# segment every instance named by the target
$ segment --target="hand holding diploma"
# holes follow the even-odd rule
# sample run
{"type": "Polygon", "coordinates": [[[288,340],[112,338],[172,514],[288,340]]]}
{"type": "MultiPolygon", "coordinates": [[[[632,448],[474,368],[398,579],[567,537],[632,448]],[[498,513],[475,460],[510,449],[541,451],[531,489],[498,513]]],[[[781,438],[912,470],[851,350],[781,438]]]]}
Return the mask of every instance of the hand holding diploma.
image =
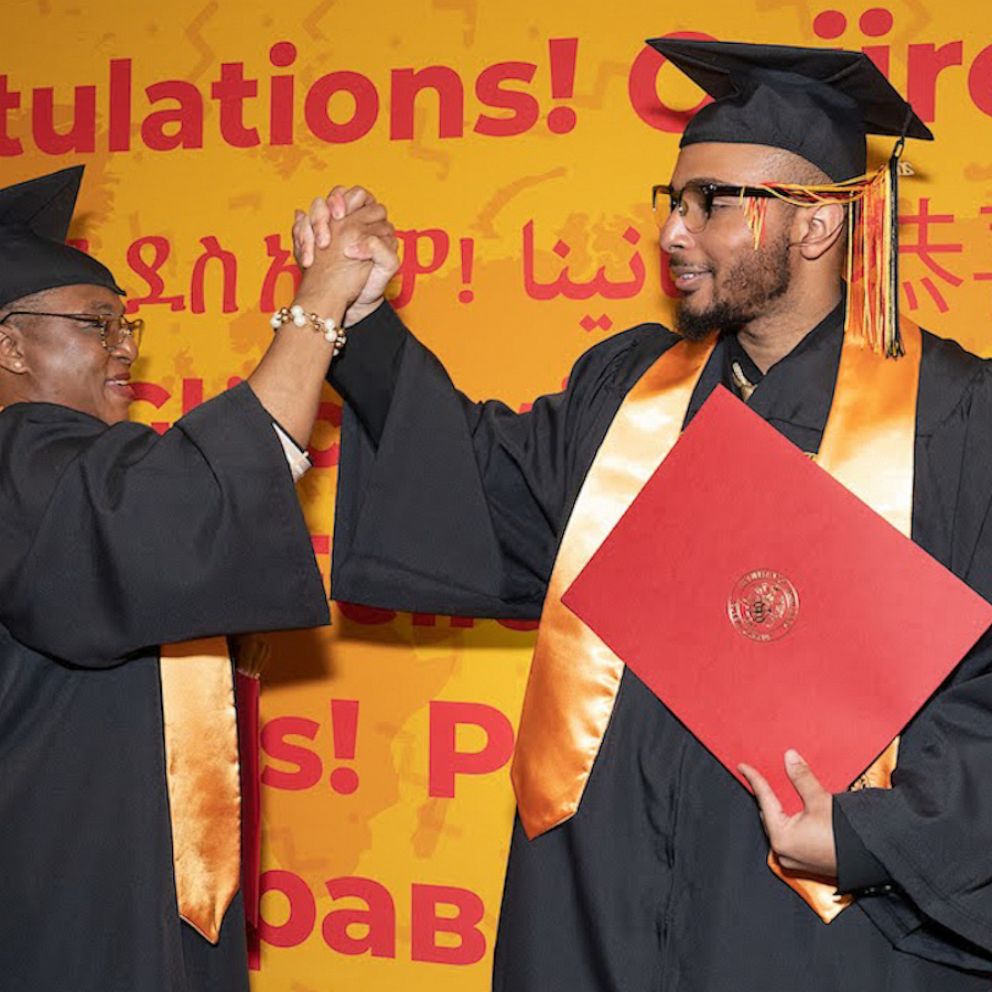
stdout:
{"type": "Polygon", "coordinates": [[[783,868],[793,873],[834,880],[838,874],[832,818],[833,795],[826,790],[798,752],[791,749],[785,752],[784,761],[787,775],[803,803],[803,809],[792,815],[786,814],[776,793],[764,777],[755,768],[741,763],[737,769],[746,779],[757,799],[763,824],[771,846],[783,868]]]}

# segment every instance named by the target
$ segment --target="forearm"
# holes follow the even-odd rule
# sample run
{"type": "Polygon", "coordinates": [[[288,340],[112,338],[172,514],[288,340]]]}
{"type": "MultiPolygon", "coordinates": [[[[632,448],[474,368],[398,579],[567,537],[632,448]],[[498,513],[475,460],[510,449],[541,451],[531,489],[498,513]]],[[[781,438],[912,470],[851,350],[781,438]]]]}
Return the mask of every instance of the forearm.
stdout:
{"type": "MultiPolygon", "coordinates": [[[[333,346],[308,322],[301,328],[289,321],[277,330],[267,351],[247,381],[264,408],[301,447],[305,448],[309,440],[317,414],[322,386],[333,354],[333,346]]],[[[314,312],[339,326],[347,303],[344,298],[329,297],[319,301],[297,300],[307,312],[314,312]]]]}
{"type": "Polygon", "coordinates": [[[332,364],[328,373],[328,382],[353,409],[373,444],[378,446],[391,404],[400,368],[400,361],[408,334],[400,318],[387,303],[383,303],[349,331],[349,344],[338,360],[332,364]]]}
{"type": "MultiPolygon", "coordinates": [[[[353,303],[360,302],[374,264],[366,256],[386,252],[391,259],[394,253],[385,243],[393,241],[393,228],[385,218],[385,210],[373,201],[348,213],[340,196],[336,196],[334,218],[328,218],[319,249],[313,252],[305,271],[294,305],[340,328],[346,311],[353,303]]],[[[334,342],[326,340],[321,328],[308,318],[301,327],[289,320],[278,328],[272,344],[248,380],[249,385],[265,409],[302,448],[307,444],[316,418],[322,385],[334,352],[334,342]]]]}

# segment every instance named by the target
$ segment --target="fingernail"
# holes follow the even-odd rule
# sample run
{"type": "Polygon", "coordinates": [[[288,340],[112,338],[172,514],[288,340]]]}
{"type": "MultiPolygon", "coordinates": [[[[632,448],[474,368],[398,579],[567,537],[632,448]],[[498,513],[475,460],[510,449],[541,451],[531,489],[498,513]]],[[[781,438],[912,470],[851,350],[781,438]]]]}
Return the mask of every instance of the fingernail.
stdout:
{"type": "Polygon", "coordinates": [[[805,764],[805,762],[801,755],[794,749],[789,748],[786,752],[785,757],[786,762],[793,765],[798,764],[805,764]]]}

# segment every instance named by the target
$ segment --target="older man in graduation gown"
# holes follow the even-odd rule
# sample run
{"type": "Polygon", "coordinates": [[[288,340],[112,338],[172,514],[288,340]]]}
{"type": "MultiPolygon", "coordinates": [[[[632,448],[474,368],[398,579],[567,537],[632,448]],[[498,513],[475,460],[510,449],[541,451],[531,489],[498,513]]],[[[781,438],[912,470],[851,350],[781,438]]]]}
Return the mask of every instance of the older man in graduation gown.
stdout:
{"type": "Polygon", "coordinates": [[[298,297],[301,319],[284,325],[249,380],[187,414],[163,435],[126,421],[140,326],[124,317],[120,288],[104,265],[63,243],[82,173],[77,167],[0,191],[0,517],[4,550],[0,565],[0,984],[4,992],[239,992],[248,986],[243,909],[238,889],[238,771],[230,658],[187,643],[159,651],[157,645],[245,631],[321,625],[328,621],[326,598],[293,484],[312,425],[324,374],[337,344],[333,324],[367,277],[363,265],[344,258],[340,247],[350,238],[391,232],[380,208],[355,212],[335,230],[334,244],[304,281],[298,297]]]}
{"type": "MultiPolygon", "coordinates": [[[[985,363],[953,343],[894,320],[894,229],[879,230],[894,207],[895,163],[875,175],[866,171],[866,132],[927,139],[929,131],[861,53],[664,40],[651,43],[717,98],[688,124],[671,181],[656,190],[662,241],[681,295],[678,335],[654,323],[635,327],[596,346],[576,363],[564,393],[539,399],[529,413],[517,414],[498,402],[472,403],[454,389],[442,367],[384,303],[365,314],[330,379],[346,400],[331,587],[336,598],[410,611],[543,619],[513,767],[518,803],[495,955],[494,985],[501,992],[832,992],[839,989],[974,992],[992,986],[992,643],[982,639],[902,733],[895,771],[862,790],[830,797],[799,758],[788,769],[805,805],[802,814],[785,819],[755,773],[767,835],[752,798],[628,668],[596,733],[567,739],[588,701],[558,689],[543,667],[554,634],[556,558],[573,508],[618,410],[649,369],[706,345],[680,418],[688,423],[717,384],[723,384],[802,450],[815,455],[838,408],[874,410],[872,385],[902,368],[907,389],[887,398],[905,422],[906,529],[917,543],[986,598],[992,597],[992,379],[985,363]],[[767,864],[770,835],[776,863],[804,883],[848,894],[853,902],[827,924],[767,864]],[[866,243],[884,264],[866,274],[845,296],[845,259],[866,243]],[[555,792],[561,766],[582,771],[555,792]]],[[[320,210],[296,228],[298,252],[308,262],[320,210]]],[[[594,666],[594,659],[558,656],[559,677],[594,666]]],[[[769,507],[769,526],[802,507],[769,507]]],[[[370,278],[381,280],[390,263],[381,256],[370,278]]],[[[884,609],[884,589],[852,592],[875,596],[884,609]]]]}

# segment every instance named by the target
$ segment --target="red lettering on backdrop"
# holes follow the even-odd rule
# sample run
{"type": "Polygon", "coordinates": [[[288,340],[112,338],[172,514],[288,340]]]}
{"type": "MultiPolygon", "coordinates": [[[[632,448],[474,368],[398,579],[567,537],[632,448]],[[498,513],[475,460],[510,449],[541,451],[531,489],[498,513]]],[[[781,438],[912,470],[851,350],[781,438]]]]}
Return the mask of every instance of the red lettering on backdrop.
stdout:
{"type": "Polygon", "coordinates": [[[983,113],[992,116],[992,44],[982,50],[975,59],[968,74],[968,87],[971,98],[975,104],[983,113]]]}
{"type": "Polygon", "coordinates": [[[398,614],[394,611],[339,601],[337,601],[338,609],[345,618],[361,625],[377,626],[390,623],[398,614]]]}
{"type": "Polygon", "coordinates": [[[437,271],[446,260],[450,250],[450,237],[445,231],[438,229],[396,231],[401,247],[401,262],[398,274],[400,281],[399,294],[391,301],[393,307],[399,309],[409,303],[413,298],[416,280],[419,275],[426,275],[437,271]],[[429,244],[431,253],[429,261],[422,263],[420,249],[422,240],[429,244]]]}
{"type": "MultiPolygon", "coordinates": [[[[271,73],[264,88],[260,79],[245,76],[245,62],[224,62],[208,91],[187,80],[153,80],[142,90],[147,102],[139,119],[133,119],[133,60],[127,57],[108,61],[108,78],[102,87],[91,83],[73,87],[69,128],[55,131],[56,97],[53,86],[34,87],[30,94],[31,113],[14,117],[26,101],[6,75],[0,76],[0,157],[25,154],[22,136],[8,132],[22,117],[39,150],[51,154],[95,152],[97,110],[107,122],[107,151],[129,151],[135,127],[145,147],[159,151],[203,147],[206,99],[217,103],[218,138],[229,146],[244,148],[262,144],[261,131],[244,120],[251,110],[269,121],[265,139],[274,147],[294,142],[297,112],[315,138],[332,143],[353,142],[365,137],[380,120],[380,92],[371,78],[346,68],[318,77],[299,101],[294,73],[271,73]],[[338,94],[352,103],[347,112],[330,108],[338,94]]],[[[395,68],[385,97],[391,108],[388,126],[390,140],[416,140],[418,122],[431,127],[431,115],[414,115],[414,104],[419,93],[428,88],[437,92],[437,134],[451,138],[464,136],[462,115],[469,76],[448,65],[395,68]]],[[[541,103],[526,87],[532,86],[538,68],[535,62],[503,60],[480,68],[474,76],[474,91],[481,108],[471,129],[477,134],[508,138],[531,130],[541,116],[541,103]],[[488,108],[510,111],[508,117],[487,114],[488,108]]],[[[990,56],[984,48],[967,64],[963,40],[920,42],[905,46],[909,98],[925,121],[936,118],[936,82],[945,69],[967,65],[967,74],[958,76],[963,92],[978,110],[992,117],[992,96],[987,85],[990,56]]],[[[680,131],[693,111],[678,111],[668,106],[657,94],[658,73],[665,59],[648,47],[635,56],[628,73],[628,94],[632,108],[650,127],[673,134],[680,131]]],[[[552,38],[547,40],[551,103],[573,100],[578,38],[552,38]]],[[[894,13],[883,6],[864,10],[857,23],[865,39],[874,40],[861,48],[887,75],[893,48],[877,40],[893,31],[894,13]]],[[[837,41],[853,28],[844,12],[825,9],[812,18],[812,30],[820,38],[837,41]]],[[[555,104],[545,116],[549,132],[567,134],[577,123],[574,107],[555,104]]],[[[277,70],[296,64],[296,45],[281,39],[268,48],[269,64],[277,70]]],[[[673,32],[667,37],[712,38],[704,32],[673,32]]]]}
{"type": "Polygon", "coordinates": [[[260,142],[258,129],[244,125],[244,100],[256,98],[258,90],[258,80],[244,78],[244,64],[236,62],[221,64],[219,79],[211,84],[211,97],[218,101],[220,109],[220,131],[225,142],[234,147],[244,148],[257,146],[260,142]]]}
{"type": "Polygon", "coordinates": [[[523,91],[506,88],[503,84],[513,81],[531,83],[537,69],[536,63],[509,61],[495,64],[482,71],[477,79],[475,88],[477,99],[487,107],[513,112],[508,116],[494,116],[480,113],[474,125],[474,132],[487,136],[508,137],[523,134],[536,124],[540,116],[540,104],[532,94],[523,91]]]}
{"type": "Polygon", "coordinates": [[[114,59],[110,61],[109,78],[108,147],[109,151],[126,151],[130,150],[131,132],[132,94],[132,61],[128,59],[114,59]]]}
{"type": "Polygon", "coordinates": [[[262,769],[261,780],[263,784],[275,788],[298,791],[313,787],[321,781],[323,768],[319,755],[304,745],[291,743],[287,738],[296,736],[314,741],[321,726],[315,721],[304,717],[282,716],[266,721],[261,733],[261,749],[270,758],[293,766],[291,770],[278,769],[268,764],[262,769]]]}
{"type": "MultiPolygon", "coordinates": [[[[569,99],[573,96],[577,62],[578,38],[560,38],[548,40],[552,98],[557,100],[569,99]]],[[[556,106],[547,114],[547,127],[554,134],[565,134],[574,129],[577,119],[574,109],[566,106],[556,106]]]]}
{"type": "Polygon", "coordinates": [[[142,140],[147,147],[156,151],[168,151],[178,148],[203,148],[203,101],[199,89],[191,82],[180,80],[171,80],[153,84],[146,88],[146,95],[151,102],[156,103],[168,99],[176,101],[177,106],[153,112],[145,117],[141,125],[142,140]]]}
{"type": "MultiPolygon", "coordinates": [[[[397,619],[401,614],[395,611],[336,601],[340,611],[349,620],[357,624],[375,626],[387,624],[397,619]]],[[[506,629],[523,632],[529,632],[538,629],[540,620],[522,620],[501,618],[494,621],[506,629]]],[[[412,613],[410,616],[412,627],[436,627],[439,620],[438,614],[412,613]]],[[[454,616],[446,618],[451,628],[472,629],[478,621],[474,618],[454,616]]]]}
{"type": "Polygon", "coordinates": [[[276,308],[277,290],[280,277],[288,275],[292,282],[292,295],[295,296],[301,282],[301,273],[293,258],[291,250],[282,247],[282,236],[278,234],[265,236],[266,249],[271,262],[264,278],[259,303],[261,310],[266,313],[273,312],[276,308]]]}
{"type": "Polygon", "coordinates": [[[304,942],[312,933],[316,918],[316,903],[308,885],[303,879],[291,872],[282,870],[269,870],[262,874],[260,880],[260,897],[271,891],[282,892],[288,903],[289,913],[286,922],[280,925],[270,924],[260,913],[259,924],[259,937],[274,947],[294,947],[304,942]]]}
{"type": "Polygon", "coordinates": [[[495,772],[506,764],[512,755],[514,739],[513,727],[508,718],[497,709],[484,703],[432,701],[430,705],[429,756],[429,796],[454,798],[456,775],[481,775],[495,772]],[[487,741],[481,750],[473,752],[458,751],[456,739],[458,725],[471,725],[483,729],[487,741]]]}
{"type": "Polygon", "coordinates": [[[932,44],[913,44],[908,47],[908,71],[907,98],[917,114],[924,122],[931,123],[935,119],[936,109],[936,85],[938,76],[947,68],[961,65],[963,56],[963,43],[955,40],[938,48],[932,44]]]}
{"type": "Polygon", "coordinates": [[[528,632],[537,630],[540,624],[539,620],[500,619],[497,622],[502,626],[508,629],[523,632],[528,632]]]}
{"type": "MultiPolygon", "coordinates": [[[[293,132],[295,79],[294,75],[273,75],[270,85],[270,131],[269,140],[272,145],[290,145],[293,141],[293,132]]],[[[283,41],[272,46],[269,53],[270,63],[276,67],[284,68],[293,64],[297,56],[297,49],[291,42],[283,41]]]]}
{"type": "Polygon", "coordinates": [[[332,879],[325,884],[333,901],[350,898],[363,900],[365,907],[335,908],[325,916],[322,925],[322,936],[328,947],[344,955],[360,955],[368,952],[373,957],[396,958],[396,913],[393,898],[386,887],[373,880],[356,876],[332,879]],[[365,933],[357,937],[349,932],[350,926],[365,927],[365,933]]]}
{"type": "MultiPolygon", "coordinates": [[[[133,382],[133,386],[137,400],[151,403],[156,409],[160,409],[170,398],[172,394],[159,384],[147,382],[133,382]]],[[[203,378],[183,378],[182,383],[182,396],[181,415],[185,415],[203,402],[203,378]]],[[[168,421],[153,421],[148,425],[158,433],[162,434],[172,426],[168,421]]],[[[230,381],[227,388],[232,387],[230,381]]]]}
{"type": "Polygon", "coordinates": [[[478,895],[466,889],[446,886],[414,884],[412,888],[411,913],[411,956],[413,960],[454,965],[470,965],[482,960],[486,950],[485,938],[478,925],[484,917],[485,907],[478,895]],[[448,934],[458,937],[458,946],[441,945],[437,941],[438,934],[448,934]],[[455,909],[454,915],[440,915],[438,909],[443,906],[455,909]]]}
{"type": "MultiPolygon", "coordinates": [[[[485,937],[479,927],[485,915],[485,905],[477,893],[461,887],[415,883],[410,888],[410,915],[411,959],[415,961],[458,966],[472,965],[483,959],[486,951],[485,937]],[[448,937],[443,943],[438,939],[442,934],[448,937]]],[[[332,908],[321,923],[321,935],[329,950],[349,956],[363,955],[390,959],[396,957],[397,915],[394,898],[385,885],[373,879],[356,876],[345,876],[326,880],[325,887],[333,900],[358,899],[365,905],[332,908]]],[[[298,947],[312,935],[316,922],[316,898],[305,880],[291,871],[271,870],[261,874],[260,893],[278,892],[285,898],[287,908],[285,923],[273,924],[260,915],[259,937],[274,947],[298,947]]]]}
{"type": "MultiPolygon", "coordinates": [[[[355,758],[357,743],[360,700],[331,699],[330,700],[334,759],[350,761],[355,758]]],[[[333,769],[329,777],[329,784],[334,791],[343,795],[350,795],[357,790],[359,783],[359,776],[356,770],[350,767],[338,767],[333,769]]]]}
{"type": "Polygon", "coordinates": [[[9,111],[19,109],[21,102],[21,96],[19,92],[9,90],[8,85],[8,76],[4,73],[0,78],[0,156],[4,157],[15,156],[23,154],[23,145],[20,139],[11,137],[8,130],[9,111]]]}
{"type": "MultiPolygon", "coordinates": [[[[710,100],[706,96],[696,107],[682,111],[672,109],[662,102],[658,92],[658,74],[668,59],[649,46],[645,46],[632,64],[628,78],[628,94],[632,107],[641,119],[653,128],[668,133],[681,133],[686,124],[697,111],[710,100]]],[[[677,31],[662,36],[674,39],[717,40],[705,33],[690,31],[677,31]]]]}
{"type": "Polygon", "coordinates": [[[416,96],[423,90],[430,89],[436,93],[438,105],[438,138],[461,137],[463,132],[464,110],[464,93],[461,78],[455,70],[447,66],[436,65],[417,70],[408,68],[392,70],[392,96],[390,120],[390,140],[413,140],[414,134],[416,96]]]}
{"type": "Polygon", "coordinates": [[[158,272],[168,259],[171,252],[171,246],[168,240],[160,236],[149,236],[136,239],[127,250],[127,262],[133,272],[147,284],[148,292],[144,295],[131,295],[126,306],[126,313],[134,312],[140,305],[167,304],[173,312],[184,309],[184,299],[182,295],[164,295],[165,284],[158,272]],[[144,255],[144,248],[151,248],[152,258],[146,262],[144,255]]]}
{"type": "MultiPolygon", "coordinates": [[[[155,409],[160,409],[171,397],[171,393],[162,386],[149,382],[135,382],[131,384],[135,395],[135,402],[150,402],[155,409]]],[[[150,427],[161,435],[171,426],[166,422],[157,421],[151,423],[150,427]]]]}
{"type": "Polygon", "coordinates": [[[207,262],[213,260],[220,264],[222,273],[222,300],[221,313],[231,313],[237,311],[237,258],[232,252],[221,247],[217,237],[211,235],[199,239],[204,250],[194,264],[191,278],[190,297],[190,308],[193,313],[202,313],[206,310],[204,285],[207,262]]]}
{"type": "Polygon", "coordinates": [[[33,96],[32,119],[33,136],[37,147],[46,154],[61,155],[72,152],[81,153],[93,152],[95,148],[96,86],[76,86],[74,92],[72,122],[67,130],[60,132],[56,130],[54,122],[54,88],[48,87],[35,89],[33,96]]]}
{"type": "MultiPolygon", "coordinates": [[[[335,441],[325,447],[320,447],[312,439],[308,448],[308,453],[314,468],[328,468],[336,466],[339,461],[340,448],[339,443],[335,441]]],[[[320,402],[316,420],[328,424],[334,428],[340,428],[342,420],[342,408],[340,404],[331,402],[320,402]]]]}
{"type": "Polygon", "coordinates": [[[366,76],[350,71],[337,71],[320,77],[308,91],[305,101],[305,120],[312,133],[321,140],[332,143],[345,143],[358,140],[368,134],[377,120],[379,111],[379,96],[374,84],[366,76]],[[332,120],[329,113],[329,102],[339,91],[349,94],[354,104],[352,115],[347,121],[339,122],[332,120]]]}
{"type": "MultiPolygon", "coordinates": [[[[75,122],[69,134],[55,134],[51,122],[55,98],[53,87],[34,88],[31,125],[38,147],[53,154],[68,151],[95,151],[97,99],[108,121],[107,150],[129,151],[132,131],[136,126],[145,147],[159,151],[203,147],[206,100],[217,103],[218,138],[230,147],[247,148],[262,144],[259,128],[246,122],[246,115],[253,111],[268,119],[267,141],[274,147],[294,142],[296,115],[301,109],[305,125],[314,137],[330,143],[353,142],[365,137],[380,120],[380,93],[372,78],[345,68],[321,76],[307,88],[299,108],[295,74],[274,72],[268,79],[267,101],[258,99],[263,90],[260,79],[246,76],[244,62],[224,62],[208,91],[187,80],[153,80],[143,89],[147,104],[139,121],[133,119],[133,59],[119,57],[108,62],[109,85],[104,90],[92,84],[76,88],[75,122]],[[340,96],[352,104],[347,112],[330,106],[340,96]],[[169,100],[173,105],[155,106],[169,100]]],[[[391,70],[388,92],[390,140],[416,140],[418,122],[429,128],[433,115],[415,115],[415,104],[421,91],[431,88],[437,95],[436,131],[441,138],[463,137],[465,128],[465,91],[473,77],[451,66],[437,64],[418,68],[404,67],[391,70]]],[[[538,63],[519,60],[503,60],[481,68],[474,76],[474,91],[481,108],[472,126],[473,132],[494,137],[512,137],[532,129],[541,116],[541,104],[533,94],[511,86],[532,84],[538,63]],[[509,111],[506,117],[485,113],[489,109],[509,111]]],[[[547,40],[552,106],[545,117],[549,132],[565,135],[576,126],[576,112],[564,102],[573,100],[579,38],[554,38],[547,40]]],[[[19,137],[5,134],[8,112],[21,106],[21,92],[7,89],[7,76],[0,77],[0,155],[23,155],[24,149],[19,137]]],[[[268,52],[269,64],[277,70],[296,64],[297,46],[284,39],[271,45],[268,52]]]]}

